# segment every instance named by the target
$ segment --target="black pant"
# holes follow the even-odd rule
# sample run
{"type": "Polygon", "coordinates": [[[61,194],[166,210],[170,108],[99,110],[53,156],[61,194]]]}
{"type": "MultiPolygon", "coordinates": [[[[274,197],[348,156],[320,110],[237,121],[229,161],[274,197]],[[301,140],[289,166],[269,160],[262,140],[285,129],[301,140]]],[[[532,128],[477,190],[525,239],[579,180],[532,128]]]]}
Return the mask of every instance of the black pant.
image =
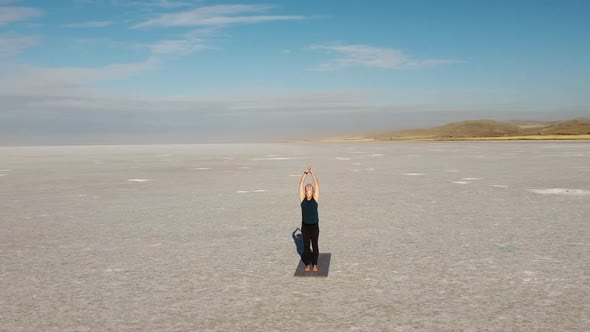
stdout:
{"type": "Polygon", "coordinates": [[[319,254],[318,240],[319,236],[319,228],[318,224],[302,224],[301,231],[303,236],[304,248],[304,252],[302,258],[303,262],[306,266],[310,264],[310,260],[312,265],[317,265],[319,254]],[[310,241],[313,247],[313,253],[311,250],[310,245],[310,241]]]}

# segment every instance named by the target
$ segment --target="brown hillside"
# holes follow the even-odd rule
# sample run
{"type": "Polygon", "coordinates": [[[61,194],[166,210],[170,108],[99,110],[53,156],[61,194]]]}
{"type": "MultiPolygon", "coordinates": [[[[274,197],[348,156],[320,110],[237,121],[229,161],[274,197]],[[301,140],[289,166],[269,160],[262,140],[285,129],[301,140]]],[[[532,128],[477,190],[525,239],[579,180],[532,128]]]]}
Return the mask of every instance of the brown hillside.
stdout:
{"type": "Polygon", "coordinates": [[[580,118],[575,119],[571,120],[556,122],[542,127],[523,129],[523,134],[537,134],[541,133],[545,134],[564,135],[590,134],[590,119],[580,118]]]}
{"type": "Polygon", "coordinates": [[[441,131],[448,134],[448,136],[459,137],[491,137],[511,135],[515,135],[520,132],[520,128],[517,126],[491,120],[477,120],[475,121],[467,121],[447,124],[437,128],[441,131]]]}
{"type": "Polygon", "coordinates": [[[378,135],[378,138],[394,138],[414,137],[429,138],[462,137],[494,137],[498,136],[515,135],[521,131],[518,126],[491,120],[474,120],[472,121],[455,122],[432,128],[422,129],[415,129],[390,132],[378,135]]]}
{"type": "Polygon", "coordinates": [[[550,122],[544,121],[525,121],[521,120],[506,122],[502,122],[484,119],[478,120],[449,123],[438,127],[402,130],[382,133],[369,136],[381,140],[429,139],[477,138],[494,137],[528,136],[533,135],[578,135],[583,134],[590,135],[590,119],[580,118],[571,120],[550,122]]]}

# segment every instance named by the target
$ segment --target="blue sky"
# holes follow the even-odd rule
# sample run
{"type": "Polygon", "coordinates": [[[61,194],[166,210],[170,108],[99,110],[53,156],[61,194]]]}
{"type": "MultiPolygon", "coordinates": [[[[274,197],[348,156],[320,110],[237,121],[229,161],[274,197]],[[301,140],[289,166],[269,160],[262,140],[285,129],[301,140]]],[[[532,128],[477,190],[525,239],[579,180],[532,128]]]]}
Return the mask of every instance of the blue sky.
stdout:
{"type": "Polygon", "coordinates": [[[0,120],[0,137],[5,142],[52,140],[61,142],[122,141],[200,141],[264,139],[282,135],[295,138],[434,125],[450,121],[479,118],[504,119],[559,119],[590,114],[590,43],[587,35],[590,30],[590,1],[293,1],[255,2],[172,0],[76,0],[54,1],[0,0],[0,120]]]}

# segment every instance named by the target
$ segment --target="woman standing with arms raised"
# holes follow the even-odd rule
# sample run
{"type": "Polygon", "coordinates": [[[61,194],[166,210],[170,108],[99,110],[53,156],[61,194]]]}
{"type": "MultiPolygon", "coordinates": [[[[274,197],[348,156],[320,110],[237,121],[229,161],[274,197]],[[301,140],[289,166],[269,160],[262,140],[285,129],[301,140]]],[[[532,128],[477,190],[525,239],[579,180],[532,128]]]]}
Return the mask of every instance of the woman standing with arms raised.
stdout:
{"type": "Polygon", "coordinates": [[[303,262],[306,266],[305,271],[311,271],[310,263],[313,267],[313,271],[318,271],[318,266],[317,266],[319,254],[318,240],[319,236],[319,217],[318,213],[319,187],[319,183],[314,172],[313,173],[310,165],[307,170],[301,178],[299,186],[299,194],[302,213],[302,225],[301,230],[303,237],[304,245],[303,262]],[[304,189],[304,184],[307,174],[312,174],[314,185],[308,183],[304,189]],[[310,247],[310,242],[313,247],[313,252],[310,247]]]}

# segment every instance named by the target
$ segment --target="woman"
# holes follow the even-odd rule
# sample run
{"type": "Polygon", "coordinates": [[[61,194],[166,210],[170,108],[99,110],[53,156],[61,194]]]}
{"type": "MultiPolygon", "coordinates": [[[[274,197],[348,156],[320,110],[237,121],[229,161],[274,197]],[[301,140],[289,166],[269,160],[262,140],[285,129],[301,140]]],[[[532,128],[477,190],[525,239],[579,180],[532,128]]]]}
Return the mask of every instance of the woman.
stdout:
{"type": "Polygon", "coordinates": [[[301,231],[303,236],[304,246],[303,261],[306,266],[305,271],[311,271],[310,263],[313,267],[313,271],[318,272],[318,266],[317,266],[319,254],[318,242],[319,232],[318,199],[319,201],[319,183],[315,175],[312,171],[311,166],[308,166],[308,169],[301,178],[299,188],[300,203],[302,211],[302,224],[301,231]],[[303,185],[308,174],[312,175],[315,186],[311,184],[307,184],[304,189],[303,185]],[[310,249],[310,241],[313,247],[313,253],[310,249]]]}

